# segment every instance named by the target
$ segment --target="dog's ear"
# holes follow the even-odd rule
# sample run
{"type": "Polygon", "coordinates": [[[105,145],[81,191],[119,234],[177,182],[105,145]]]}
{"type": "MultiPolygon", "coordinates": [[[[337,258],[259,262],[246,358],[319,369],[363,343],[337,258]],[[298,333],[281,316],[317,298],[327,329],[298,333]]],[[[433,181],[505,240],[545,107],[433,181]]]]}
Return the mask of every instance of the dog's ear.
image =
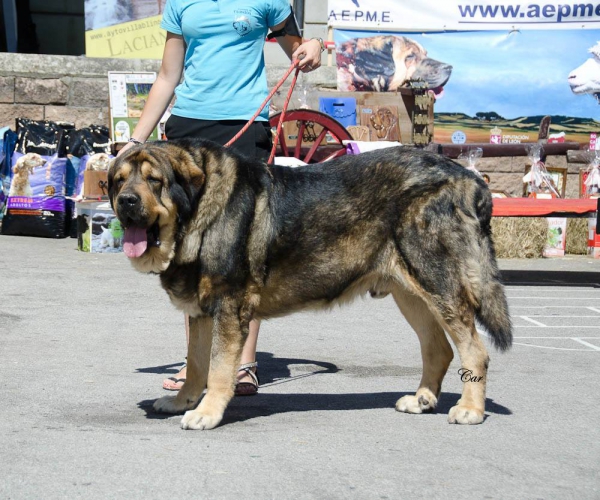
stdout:
{"type": "Polygon", "coordinates": [[[197,205],[199,199],[203,191],[206,179],[206,175],[202,168],[203,163],[201,158],[197,159],[186,151],[178,148],[175,152],[172,147],[171,152],[176,153],[171,159],[174,181],[170,183],[170,194],[171,198],[178,207],[178,217],[183,221],[187,221],[192,215],[193,208],[197,205]]]}
{"type": "Polygon", "coordinates": [[[175,184],[180,186],[187,197],[191,205],[195,204],[205,185],[206,175],[203,169],[204,163],[204,159],[200,153],[197,158],[182,148],[171,147],[170,152],[174,154],[171,160],[172,168],[175,178],[175,184]]]}

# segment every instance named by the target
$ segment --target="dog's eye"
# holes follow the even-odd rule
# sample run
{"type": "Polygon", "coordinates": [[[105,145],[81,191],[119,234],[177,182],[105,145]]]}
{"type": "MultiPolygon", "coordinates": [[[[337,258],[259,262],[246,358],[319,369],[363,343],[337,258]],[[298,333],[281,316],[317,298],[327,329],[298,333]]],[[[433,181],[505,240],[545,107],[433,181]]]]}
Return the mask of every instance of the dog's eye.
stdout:
{"type": "Polygon", "coordinates": [[[161,186],[162,184],[162,180],[158,178],[154,177],[148,177],[148,182],[154,186],[161,186]]]}

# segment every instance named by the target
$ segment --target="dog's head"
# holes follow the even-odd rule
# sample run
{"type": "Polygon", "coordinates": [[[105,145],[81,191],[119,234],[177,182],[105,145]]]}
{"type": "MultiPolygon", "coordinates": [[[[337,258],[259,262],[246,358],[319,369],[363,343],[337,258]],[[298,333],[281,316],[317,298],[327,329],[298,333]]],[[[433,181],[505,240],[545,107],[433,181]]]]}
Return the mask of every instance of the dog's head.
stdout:
{"type": "Polygon", "coordinates": [[[420,44],[413,40],[403,36],[387,35],[381,35],[373,37],[354,39],[342,44],[337,51],[337,62],[341,72],[346,71],[351,75],[353,89],[347,90],[374,91],[394,91],[407,84],[411,80],[419,79],[425,82],[428,88],[439,94],[449,79],[452,71],[452,66],[428,57],[427,52],[420,44]]]}
{"type": "Polygon", "coordinates": [[[108,170],[110,163],[110,157],[105,153],[96,153],[89,158],[86,165],[86,170],[104,171],[108,170]]]}
{"type": "Polygon", "coordinates": [[[34,168],[36,167],[43,166],[46,162],[46,160],[36,153],[27,153],[19,158],[13,168],[13,172],[20,175],[27,176],[34,173],[34,168]]]}
{"type": "Polygon", "coordinates": [[[123,244],[124,252],[138,271],[160,273],[168,267],[175,254],[175,246],[180,236],[179,232],[191,216],[192,208],[204,184],[205,175],[202,169],[202,162],[184,149],[165,142],[156,142],[132,148],[114,160],[109,168],[108,177],[109,198],[114,211],[124,229],[123,244]]]}

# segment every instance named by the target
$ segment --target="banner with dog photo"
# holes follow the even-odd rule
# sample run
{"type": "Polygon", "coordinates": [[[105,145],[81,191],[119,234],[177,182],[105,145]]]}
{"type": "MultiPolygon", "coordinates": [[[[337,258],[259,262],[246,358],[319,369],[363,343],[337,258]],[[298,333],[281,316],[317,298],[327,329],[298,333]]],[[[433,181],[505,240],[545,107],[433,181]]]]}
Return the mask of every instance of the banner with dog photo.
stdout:
{"type": "Polygon", "coordinates": [[[558,2],[533,3],[529,0],[513,0],[509,2],[482,0],[421,0],[417,2],[404,0],[390,0],[383,2],[376,0],[328,0],[328,26],[337,29],[388,31],[441,31],[537,29],[572,29],[573,25],[580,29],[596,29],[600,18],[600,4],[584,3],[579,0],[562,0],[558,2]]]}
{"type": "Polygon", "coordinates": [[[166,34],[160,27],[165,0],[85,0],[85,20],[86,56],[93,57],[156,59],[162,58],[166,34]]]}
{"type": "Polygon", "coordinates": [[[409,80],[423,80],[436,95],[434,141],[440,143],[486,142],[515,143],[536,141],[542,117],[551,115],[551,142],[576,141],[589,146],[591,134],[600,130],[600,30],[537,30],[428,32],[393,31],[387,32],[334,30],[339,91],[393,91],[408,84],[409,80]]]}

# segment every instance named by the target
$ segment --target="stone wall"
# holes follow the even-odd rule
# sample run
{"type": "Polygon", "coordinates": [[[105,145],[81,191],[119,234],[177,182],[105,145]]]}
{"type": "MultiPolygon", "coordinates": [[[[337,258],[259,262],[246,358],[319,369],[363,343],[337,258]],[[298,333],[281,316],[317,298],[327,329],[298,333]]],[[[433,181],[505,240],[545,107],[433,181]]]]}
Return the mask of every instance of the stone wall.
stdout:
{"type": "MultiPolygon", "coordinates": [[[[107,72],[112,71],[159,71],[161,61],[155,60],[87,58],[87,57],[0,53],[0,127],[9,126],[14,129],[16,117],[23,117],[32,119],[73,122],[78,127],[94,124],[108,125],[108,85],[107,72]]],[[[306,76],[305,81],[317,86],[335,86],[335,68],[326,67],[306,76]]],[[[268,82],[271,87],[279,80],[288,68],[290,64],[278,65],[267,65],[268,82]]]]}
{"type": "Polygon", "coordinates": [[[42,119],[71,122],[80,127],[92,124],[108,124],[108,90],[107,71],[158,71],[160,61],[148,60],[97,59],[83,57],[0,53],[0,126],[9,126],[14,129],[15,118],[22,117],[38,120],[42,119]]]}

